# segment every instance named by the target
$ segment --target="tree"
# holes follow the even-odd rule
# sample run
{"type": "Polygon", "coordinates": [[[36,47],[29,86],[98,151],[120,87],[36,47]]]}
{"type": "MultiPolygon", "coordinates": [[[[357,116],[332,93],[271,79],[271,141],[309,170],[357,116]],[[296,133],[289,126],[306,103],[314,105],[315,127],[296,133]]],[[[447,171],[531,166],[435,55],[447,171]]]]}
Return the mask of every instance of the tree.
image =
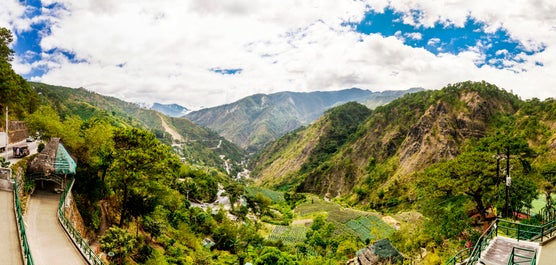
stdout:
{"type": "Polygon", "coordinates": [[[53,108],[45,104],[32,114],[26,117],[25,121],[26,121],[28,126],[31,131],[36,131],[40,132],[43,138],[47,139],[51,137],[58,137],[62,134],[63,128],[63,124],[61,121],[60,117],[53,108]]]}
{"type": "Polygon", "coordinates": [[[170,185],[169,177],[177,172],[179,167],[179,162],[176,157],[171,154],[169,148],[158,141],[152,133],[135,128],[126,128],[115,131],[113,138],[114,144],[114,160],[111,165],[108,183],[109,187],[118,195],[120,202],[120,226],[123,226],[131,214],[132,198],[132,194],[143,194],[156,193],[158,189],[158,185],[170,185]]]}
{"type": "Polygon", "coordinates": [[[14,52],[13,50],[9,48],[9,44],[13,41],[13,36],[10,30],[6,28],[2,27],[0,27],[0,60],[5,61],[7,62],[12,61],[14,52]]]}
{"type": "Polygon", "coordinates": [[[240,184],[233,182],[226,186],[225,189],[227,194],[229,198],[231,205],[232,211],[235,210],[235,204],[239,199],[241,196],[245,194],[245,192],[244,187],[240,184]]]}
{"type": "Polygon", "coordinates": [[[104,252],[108,253],[112,253],[115,255],[109,255],[109,257],[113,256],[114,259],[118,258],[118,264],[123,264],[124,259],[130,254],[135,247],[136,241],[134,237],[125,230],[121,228],[116,227],[112,227],[107,230],[105,235],[100,238],[101,248],[104,252]]]}
{"type": "MultiPolygon", "coordinates": [[[[10,63],[12,60],[14,51],[9,48],[9,44],[13,41],[13,37],[11,31],[6,28],[0,27],[0,112],[5,119],[5,114],[4,112],[5,106],[9,106],[10,116],[16,118],[13,120],[23,119],[26,115],[35,111],[39,104],[38,94],[33,90],[24,78],[14,72],[10,63]]],[[[4,119],[0,119],[3,124],[4,119]]]]}
{"type": "Polygon", "coordinates": [[[426,175],[423,181],[425,187],[424,191],[430,197],[435,198],[450,198],[457,195],[465,195],[475,202],[476,208],[484,220],[486,216],[486,210],[490,205],[488,199],[494,197],[496,178],[496,161],[490,153],[477,151],[464,153],[452,160],[434,165],[428,168],[424,174],[426,175]]]}
{"type": "Polygon", "coordinates": [[[256,265],[266,265],[270,264],[279,265],[294,265],[299,263],[296,261],[289,255],[280,251],[278,248],[274,247],[265,247],[261,252],[261,253],[254,263],[256,265]]]}

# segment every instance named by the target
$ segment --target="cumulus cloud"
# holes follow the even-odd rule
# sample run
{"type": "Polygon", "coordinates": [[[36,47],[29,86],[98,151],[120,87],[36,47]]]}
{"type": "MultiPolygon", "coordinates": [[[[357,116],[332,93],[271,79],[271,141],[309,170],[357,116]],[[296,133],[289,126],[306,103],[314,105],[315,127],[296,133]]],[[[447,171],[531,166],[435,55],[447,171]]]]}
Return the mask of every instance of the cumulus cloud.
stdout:
{"type": "MultiPolygon", "coordinates": [[[[486,80],[513,91],[524,97],[555,97],[556,77],[549,77],[555,72],[556,18],[556,4],[549,1],[528,1],[511,4],[505,1],[454,0],[442,5],[428,0],[404,1],[372,0],[358,1],[314,0],[308,1],[188,0],[142,1],[124,0],[118,1],[100,0],[90,1],[56,0],[43,1],[43,5],[54,5],[37,17],[25,19],[26,8],[14,0],[7,0],[0,7],[0,23],[18,31],[29,30],[31,24],[45,23],[49,25],[40,42],[43,53],[40,61],[25,60],[25,54],[19,54],[13,68],[23,74],[31,73],[33,69],[41,68],[49,70],[31,78],[36,81],[73,87],[83,87],[100,93],[138,102],[178,103],[190,107],[208,107],[231,102],[255,93],[269,93],[286,90],[295,91],[330,90],[357,87],[374,90],[405,89],[412,87],[439,88],[447,84],[465,80],[486,80]],[[518,72],[487,66],[478,67],[475,63],[485,59],[480,49],[472,47],[456,55],[442,52],[435,55],[422,48],[409,47],[403,43],[403,38],[419,40],[423,37],[419,32],[400,32],[397,38],[372,34],[368,35],[357,33],[345,23],[361,21],[369,10],[381,11],[389,7],[404,14],[405,23],[421,27],[431,27],[436,24],[462,27],[470,16],[486,25],[483,30],[493,32],[502,27],[525,47],[533,50],[544,44],[545,49],[540,53],[529,56],[523,63],[510,62],[518,69],[524,68],[528,71],[518,72]],[[218,73],[213,70],[241,69],[233,74],[218,73]]],[[[434,46],[438,44],[439,39],[429,39],[427,45],[434,46]]]]}

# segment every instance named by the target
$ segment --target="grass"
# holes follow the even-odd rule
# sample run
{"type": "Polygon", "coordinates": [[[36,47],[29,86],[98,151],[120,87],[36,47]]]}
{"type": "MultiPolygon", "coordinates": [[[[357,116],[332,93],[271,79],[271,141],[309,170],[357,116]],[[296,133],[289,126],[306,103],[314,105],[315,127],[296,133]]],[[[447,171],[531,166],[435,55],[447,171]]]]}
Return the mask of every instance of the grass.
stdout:
{"type": "MultiPolygon", "coordinates": [[[[545,197],[543,194],[540,194],[536,199],[532,201],[531,215],[538,214],[539,214],[541,209],[546,206],[546,202],[545,197]]],[[[552,199],[555,200],[556,200],[556,194],[552,194],[552,199]]]]}

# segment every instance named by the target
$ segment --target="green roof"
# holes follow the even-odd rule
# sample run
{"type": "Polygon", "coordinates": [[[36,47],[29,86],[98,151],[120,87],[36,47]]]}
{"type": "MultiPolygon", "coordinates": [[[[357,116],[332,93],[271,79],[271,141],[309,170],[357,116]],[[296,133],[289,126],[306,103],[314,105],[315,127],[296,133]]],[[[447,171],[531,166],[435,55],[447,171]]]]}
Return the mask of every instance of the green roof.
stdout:
{"type": "Polygon", "coordinates": [[[76,172],[76,163],[61,143],[59,143],[58,146],[57,150],[54,165],[56,175],[57,174],[75,174],[76,172]]]}

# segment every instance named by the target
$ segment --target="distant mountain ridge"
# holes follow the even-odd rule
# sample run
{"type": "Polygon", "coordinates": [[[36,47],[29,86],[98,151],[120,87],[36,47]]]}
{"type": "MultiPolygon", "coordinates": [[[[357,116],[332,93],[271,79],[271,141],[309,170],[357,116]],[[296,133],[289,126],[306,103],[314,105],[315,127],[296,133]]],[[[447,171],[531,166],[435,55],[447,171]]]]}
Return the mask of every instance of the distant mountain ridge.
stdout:
{"type": "Polygon", "coordinates": [[[233,103],[191,112],[185,116],[196,124],[210,128],[237,145],[251,153],[259,150],[269,142],[277,139],[283,135],[302,126],[307,125],[319,118],[328,109],[354,100],[371,108],[385,104],[408,93],[422,91],[422,88],[414,88],[410,90],[374,92],[357,88],[351,88],[337,91],[297,92],[282,92],[270,94],[258,94],[247,97],[233,103]]]}
{"type": "Polygon", "coordinates": [[[222,155],[234,168],[233,172],[243,170],[238,167],[244,157],[244,151],[214,132],[197,125],[184,117],[168,117],[150,109],[144,108],[137,104],[123,101],[113,97],[105,96],[80,88],[73,88],[57,86],[33,82],[28,82],[31,86],[45,101],[49,101],[62,116],[71,115],[76,115],[85,120],[97,117],[109,117],[113,124],[122,127],[134,127],[146,129],[154,133],[162,142],[172,146],[180,156],[191,163],[224,169],[226,168],[222,155]],[[174,138],[165,127],[169,127],[179,135],[181,139],[174,138]]]}
{"type": "Polygon", "coordinates": [[[166,115],[166,116],[175,117],[180,117],[184,116],[191,111],[189,109],[178,104],[168,104],[154,103],[151,108],[152,109],[160,112],[166,115]]]}

